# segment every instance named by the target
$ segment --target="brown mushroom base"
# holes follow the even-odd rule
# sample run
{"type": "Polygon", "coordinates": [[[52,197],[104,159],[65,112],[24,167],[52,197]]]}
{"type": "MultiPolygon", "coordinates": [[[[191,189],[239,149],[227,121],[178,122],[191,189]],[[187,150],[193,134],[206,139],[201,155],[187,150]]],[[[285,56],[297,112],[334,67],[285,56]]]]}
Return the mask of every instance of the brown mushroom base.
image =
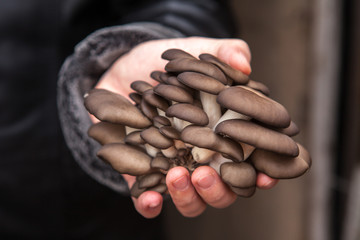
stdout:
{"type": "Polygon", "coordinates": [[[291,138],[299,131],[285,108],[279,103],[270,98],[268,88],[261,83],[250,80],[248,76],[222,62],[217,58],[208,54],[202,54],[197,58],[179,49],[171,49],[164,52],[162,57],[169,61],[165,68],[166,72],[155,71],[149,75],[160,83],[155,87],[142,80],[134,82],[130,87],[136,92],[130,93],[131,102],[121,95],[102,89],[94,89],[85,95],[85,108],[101,121],[89,128],[89,135],[103,145],[97,155],[107,162],[118,172],[137,176],[136,181],[131,190],[131,195],[137,197],[145,191],[167,192],[165,181],[167,171],[176,166],[182,166],[188,169],[190,173],[200,166],[207,165],[214,168],[233,192],[240,196],[251,197],[256,191],[256,172],[263,172],[273,178],[290,178],[299,177],[311,167],[311,159],[306,149],[291,138]]]}

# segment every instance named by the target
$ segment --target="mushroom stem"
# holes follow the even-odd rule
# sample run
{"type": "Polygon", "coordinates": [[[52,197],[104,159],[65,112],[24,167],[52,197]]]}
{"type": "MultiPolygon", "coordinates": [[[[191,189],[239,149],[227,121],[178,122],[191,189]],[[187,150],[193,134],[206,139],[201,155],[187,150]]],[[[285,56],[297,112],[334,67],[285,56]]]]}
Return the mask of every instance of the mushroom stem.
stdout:
{"type": "Polygon", "coordinates": [[[152,157],[156,157],[157,153],[161,151],[160,150],[154,147],[147,143],[146,142],[145,147],[146,151],[148,154],[149,155],[152,157]]]}
{"type": "Polygon", "coordinates": [[[213,128],[216,123],[217,123],[221,116],[221,109],[220,105],[216,102],[217,95],[212,94],[204,92],[205,91],[200,91],[200,98],[202,105],[203,109],[207,115],[209,119],[209,123],[208,126],[209,128],[213,128]]]}
{"type": "Polygon", "coordinates": [[[175,146],[172,146],[166,149],[161,149],[161,151],[165,157],[170,158],[175,158],[177,154],[177,148],[176,150],[175,146]]]}
{"type": "Polygon", "coordinates": [[[251,118],[247,116],[242,114],[229,109],[221,116],[213,127],[213,130],[215,130],[216,126],[220,123],[227,120],[231,119],[235,119],[250,120],[251,118]]]}
{"type": "Polygon", "coordinates": [[[127,126],[125,126],[125,131],[126,135],[128,135],[133,132],[141,130],[142,129],[138,129],[127,126]]]}
{"type": "Polygon", "coordinates": [[[176,130],[178,130],[180,132],[186,127],[191,124],[190,122],[174,117],[173,116],[172,121],[176,130]]]}
{"type": "Polygon", "coordinates": [[[195,146],[192,149],[191,153],[193,157],[194,160],[199,163],[207,163],[211,161],[211,157],[215,154],[216,154],[216,152],[212,150],[195,146]]]}

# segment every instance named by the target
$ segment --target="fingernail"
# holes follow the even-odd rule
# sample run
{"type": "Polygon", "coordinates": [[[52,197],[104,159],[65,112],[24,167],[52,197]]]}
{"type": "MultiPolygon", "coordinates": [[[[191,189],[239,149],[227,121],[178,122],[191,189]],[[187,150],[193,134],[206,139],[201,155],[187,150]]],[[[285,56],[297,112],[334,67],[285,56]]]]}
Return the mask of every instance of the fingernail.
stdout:
{"type": "Polygon", "coordinates": [[[213,185],[215,181],[215,177],[212,175],[210,174],[200,179],[197,183],[199,187],[205,189],[209,188],[213,185]]]}
{"type": "Polygon", "coordinates": [[[188,187],[189,182],[187,177],[185,176],[183,176],[179,178],[172,183],[173,186],[178,190],[182,190],[186,189],[187,185],[188,187]]]}

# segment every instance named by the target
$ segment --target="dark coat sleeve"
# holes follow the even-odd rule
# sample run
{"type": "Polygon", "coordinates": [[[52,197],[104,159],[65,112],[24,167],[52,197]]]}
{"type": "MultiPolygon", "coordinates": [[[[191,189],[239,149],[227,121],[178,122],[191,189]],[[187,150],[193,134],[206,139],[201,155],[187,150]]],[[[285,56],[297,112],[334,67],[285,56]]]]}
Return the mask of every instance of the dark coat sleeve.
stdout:
{"type": "Polygon", "coordinates": [[[61,125],[67,145],[71,151],[74,158],[84,171],[99,182],[121,193],[128,193],[128,188],[120,174],[112,169],[109,165],[96,157],[96,153],[100,147],[98,143],[88,137],[87,131],[91,124],[90,119],[83,105],[83,95],[93,87],[101,76],[111,65],[114,61],[139,43],[155,39],[174,38],[193,35],[217,37],[230,37],[231,26],[226,24],[226,18],[220,14],[222,8],[217,1],[153,1],[153,4],[145,4],[127,13],[123,16],[115,19],[119,26],[103,28],[91,34],[77,45],[73,54],[66,59],[59,74],[58,89],[58,106],[61,125]]]}

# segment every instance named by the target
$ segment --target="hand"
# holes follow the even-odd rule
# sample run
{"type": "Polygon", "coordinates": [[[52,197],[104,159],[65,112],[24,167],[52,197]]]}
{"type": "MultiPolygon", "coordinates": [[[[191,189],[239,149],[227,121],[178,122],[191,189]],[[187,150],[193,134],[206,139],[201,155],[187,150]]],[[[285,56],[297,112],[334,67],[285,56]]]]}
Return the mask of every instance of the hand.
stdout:
{"type": "MultiPolygon", "coordinates": [[[[166,50],[170,48],[179,48],[196,56],[202,53],[209,53],[218,57],[231,66],[247,74],[251,73],[250,62],[251,57],[249,47],[244,41],[235,39],[214,39],[195,37],[189,38],[156,40],[143,43],[134,48],[127,54],[118,59],[108,71],[103,76],[96,87],[110,90],[126,96],[131,92],[130,83],[136,80],[144,80],[156,85],[156,82],[150,78],[150,73],[155,70],[164,71],[164,67],[167,61],[161,59],[161,54],[166,50]]],[[[217,208],[224,208],[230,205],[236,200],[236,196],[221,179],[213,168],[207,166],[203,166],[198,168],[193,172],[191,178],[188,171],[182,167],[176,167],[170,170],[167,175],[166,182],[169,192],[175,205],[181,214],[188,217],[194,217],[200,215],[205,209],[207,205],[217,208]]],[[[135,207],[140,214],[147,218],[153,218],[160,214],[162,207],[163,198],[159,193],[152,191],[147,191],[140,195],[137,199],[133,198],[135,207]]],[[[269,189],[276,185],[277,181],[259,172],[257,179],[257,187],[264,189],[269,189]]],[[[130,188],[135,181],[135,177],[124,174],[124,178],[127,180],[130,188]]]]}

